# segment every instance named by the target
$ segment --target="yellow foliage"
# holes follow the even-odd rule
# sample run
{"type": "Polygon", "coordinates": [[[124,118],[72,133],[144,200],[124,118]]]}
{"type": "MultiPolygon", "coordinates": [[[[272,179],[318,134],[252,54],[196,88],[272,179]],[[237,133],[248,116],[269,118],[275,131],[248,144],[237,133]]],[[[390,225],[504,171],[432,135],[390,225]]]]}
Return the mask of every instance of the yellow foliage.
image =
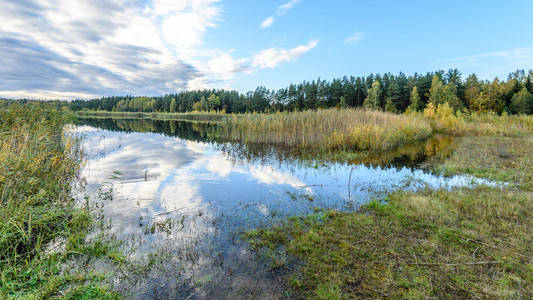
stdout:
{"type": "Polygon", "coordinates": [[[428,119],[434,119],[435,117],[435,107],[432,102],[429,102],[424,110],[424,117],[426,117],[428,119]]]}
{"type": "Polygon", "coordinates": [[[424,117],[430,121],[434,129],[440,132],[443,132],[457,134],[462,134],[465,129],[465,125],[461,111],[455,114],[453,109],[449,106],[447,102],[440,104],[435,108],[433,104],[430,101],[424,110],[424,117]]]}

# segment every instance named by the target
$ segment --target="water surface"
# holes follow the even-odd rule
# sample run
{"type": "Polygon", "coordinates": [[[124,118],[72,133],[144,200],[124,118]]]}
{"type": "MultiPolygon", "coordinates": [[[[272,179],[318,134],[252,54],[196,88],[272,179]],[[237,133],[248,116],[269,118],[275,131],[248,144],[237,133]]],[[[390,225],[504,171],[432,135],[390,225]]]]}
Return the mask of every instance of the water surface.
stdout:
{"type": "Polygon", "coordinates": [[[135,257],[141,261],[153,256],[157,257],[156,267],[135,278],[124,278],[117,283],[119,287],[133,291],[135,297],[140,299],[161,298],[279,298],[283,290],[276,273],[257,260],[238,236],[246,230],[274,224],[289,216],[309,213],[319,209],[352,210],[374,198],[379,198],[396,189],[451,188],[485,182],[468,176],[440,177],[416,168],[417,164],[432,156],[449,152],[452,146],[451,138],[423,142],[385,153],[370,155],[344,162],[305,159],[274,148],[249,147],[217,141],[215,124],[167,121],[112,119],[81,119],[76,130],[84,136],[83,144],[88,159],[82,173],[87,182],[87,194],[92,195],[92,201],[101,202],[104,216],[109,220],[111,230],[116,236],[135,248],[135,257]]]}

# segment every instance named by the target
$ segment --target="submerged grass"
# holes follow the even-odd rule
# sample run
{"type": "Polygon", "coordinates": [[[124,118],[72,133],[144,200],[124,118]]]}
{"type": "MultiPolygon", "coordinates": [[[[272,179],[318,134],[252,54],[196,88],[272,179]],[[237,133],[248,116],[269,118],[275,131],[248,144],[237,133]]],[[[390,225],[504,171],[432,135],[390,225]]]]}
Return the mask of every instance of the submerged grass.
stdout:
{"type": "Polygon", "coordinates": [[[515,299],[533,298],[533,150],[533,136],[529,128],[530,117],[509,118],[501,121],[512,128],[505,129],[490,117],[481,122],[499,130],[481,130],[457,139],[456,149],[448,158],[428,167],[448,175],[468,173],[479,177],[510,182],[508,186],[498,187],[481,186],[462,189],[413,192],[400,191],[390,194],[386,199],[369,203],[356,212],[329,211],[303,217],[292,218],[279,226],[251,231],[244,234],[258,254],[269,261],[274,268],[288,267],[291,271],[286,280],[288,289],[294,298],[327,299],[375,298],[410,299],[431,298],[492,299],[496,298],[515,299]],[[493,136],[477,136],[489,133],[493,136]]]}
{"type": "Polygon", "coordinates": [[[82,258],[86,262],[89,257],[107,257],[120,260],[120,254],[100,236],[88,242],[85,237],[93,224],[92,211],[87,207],[79,207],[71,196],[72,183],[77,180],[82,159],[78,141],[75,137],[64,134],[63,128],[67,120],[64,114],[29,105],[24,106],[12,105],[9,110],[0,112],[0,283],[0,298],[47,298],[57,296],[79,299],[92,294],[91,298],[115,298],[119,295],[107,290],[100,275],[76,268],[74,262],[82,258]]]}
{"type": "Polygon", "coordinates": [[[429,124],[422,118],[418,116],[397,115],[383,112],[357,109],[325,110],[270,114],[266,115],[248,115],[238,118],[226,119],[222,124],[221,137],[227,140],[249,144],[265,144],[293,148],[332,150],[388,150],[412,142],[427,138],[433,133],[429,124]]]}

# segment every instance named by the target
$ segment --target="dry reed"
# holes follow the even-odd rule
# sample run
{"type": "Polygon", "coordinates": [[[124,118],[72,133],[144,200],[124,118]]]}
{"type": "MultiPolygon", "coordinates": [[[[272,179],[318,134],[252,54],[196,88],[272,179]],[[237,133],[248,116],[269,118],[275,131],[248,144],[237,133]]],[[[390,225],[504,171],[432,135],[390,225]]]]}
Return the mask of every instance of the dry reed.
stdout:
{"type": "Polygon", "coordinates": [[[330,109],[326,110],[285,113],[279,113],[267,115],[248,115],[244,117],[228,119],[222,123],[222,137],[231,141],[244,142],[248,144],[266,144],[286,147],[310,149],[312,148],[325,149],[362,150],[386,150],[429,137],[433,133],[430,125],[419,116],[398,115],[390,113],[358,109],[330,109]]]}

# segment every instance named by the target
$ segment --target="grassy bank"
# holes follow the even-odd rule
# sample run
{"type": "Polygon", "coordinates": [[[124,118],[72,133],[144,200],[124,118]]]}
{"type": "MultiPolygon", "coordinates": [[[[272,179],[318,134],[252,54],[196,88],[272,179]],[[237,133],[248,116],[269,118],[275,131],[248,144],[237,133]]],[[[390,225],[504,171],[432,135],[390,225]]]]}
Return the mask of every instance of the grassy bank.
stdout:
{"type": "Polygon", "coordinates": [[[168,120],[200,121],[205,122],[216,122],[221,121],[232,115],[227,114],[217,113],[203,113],[199,112],[189,113],[158,113],[154,112],[150,113],[136,112],[121,112],[99,111],[77,111],[76,114],[78,117],[87,118],[116,118],[139,119],[168,120]]]}
{"type": "Polygon", "coordinates": [[[102,298],[113,299],[119,296],[108,289],[103,282],[102,274],[91,272],[86,269],[90,260],[97,257],[113,260],[120,260],[120,255],[100,234],[89,241],[86,234],[95,226],[92,211],[87,207],[78,205],[71,195],[72,183],[78,179],[82,156],[77,139],[64,134],[63,129],[66,119],[64,114],[41,109],[36,106],[28,105],[24,106],[12,105],[9,110],[0,112],[0,269],[0,298],[11,298],[36,299],[62,296],[71,299],[87,298],[102,298]]]}
{"type": "Polygon", "coordinates": [[[388,150],[412,142],[428,138],[432,133],[432,129],[426,121],[417,116],[408,116],[372,111],[351,109],[335,110],[337,109],[256,115],[248,115],[244,117],[228,119],[222,123],[221,137],[227,140],[249,144],[261,144],[274,145],[291,148],[333,150],[388,150]]]}
{"type": "MultiPolygon", "coordinates": [[[[500,116],[496,114],[492,113],[479,114],[475,113],[469,114],[463,114],[459,112],[456,115],[451,108],[446,104],[444,104],[435,109],[432,105],[428,105],[424,111],[423,116],[431,125],[434,131],[448,134],[461,135],[473,135],[482,136],[486,135],[493,136],[529,136],[533,130],[533,117],[526,115],[510,115],[504,114],[500,116]]],[[[415,114],[422,118],[422,114],[415,113],[415,114]]]]}
{"type": "MultiPolygon", "coordinates": [[[[482,131],[464,132],[465,136],[458,138],[456,148],[450,157],[426,166],[444,174],[470,174],[484,178],[514,183],[504,187],[480,187],[452,190],[424,191],[416,193],[402,191],[391,194],[383,201],[375,201],[365,206],[358,213],[322,212],[309,216],[291,219],[281,226],[250,231],[245,234],[254,249],[275,268],[288,268],[290,272],[286,279],[288,289],[293,297],[319,299],[380,298],[416,299],[429,298],[493,299],[497,298],[524,299],[533,297],[533,153],[533,133],[527,130],[532,117],[510,117],[501,121],[507,129],[498,124],[496,117],[475,117],[486,119],[478,124],[482,131]]],[[[466,125],[476,125],[477,119],[465,120],[466,125]]]]}

